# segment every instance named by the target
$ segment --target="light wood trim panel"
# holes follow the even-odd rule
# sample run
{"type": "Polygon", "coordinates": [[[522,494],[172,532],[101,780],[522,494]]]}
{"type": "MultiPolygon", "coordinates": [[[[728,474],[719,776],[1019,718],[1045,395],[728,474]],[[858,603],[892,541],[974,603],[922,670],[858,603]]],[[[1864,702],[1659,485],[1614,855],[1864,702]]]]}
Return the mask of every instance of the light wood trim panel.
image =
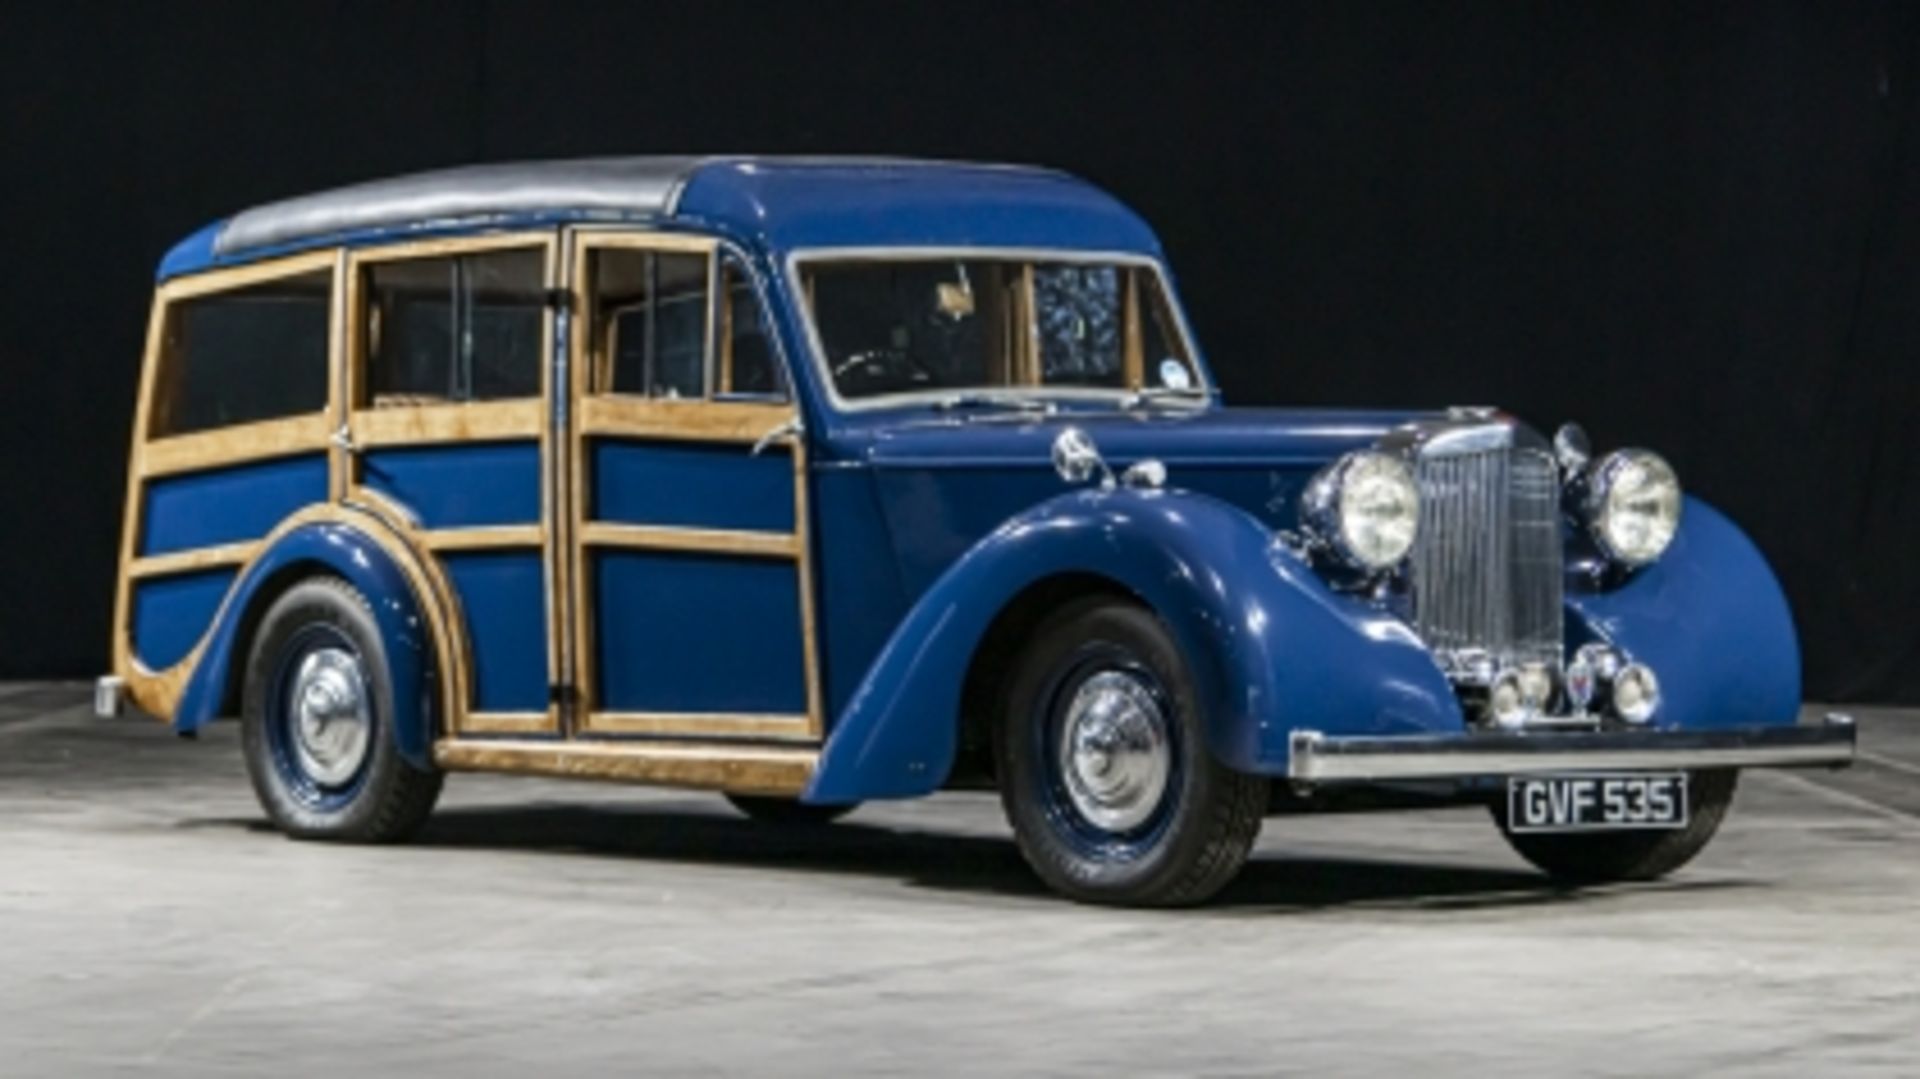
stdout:
{"type": "MultiPolygon", "coordinates": [[[[163,722],[170,722],[187,682],[200,663],[205,647],[203,638],[184,659],[162,671],[151,671],[134,658],[117,670],[123,679],[129,698],[138,709],[163,722]]],[[[121,635],[130,638],[130,632],[121,635]]]]}
{"type": "Polygon", "coordinates": [[[545,406],[538,398],[440,404],[413,407],[358,409],[351,414],[354,439],[364,447],[440,443],[539,439],[543,430],[545,406]]]}
{"type": "Polygon", "coordinates": [[[462,733],[489,734],[540,734],[551,733],[554,729],[552,715],[547,712],[495,712],[469,711],[464,716],[459,728],[462,733]]]}
{"type": "Polygon", "coordinates": [[[632,712],[606,711],[589,714],[583,728],[586,733],[705,737],[709,736],[810,738],[812,734],[810,716],[802,714],[678,713],[632,712]]]}
{"type": "Polygon", "coordinates": [[[235,464],[323,450],[328,446],[328,415],[322,411],[305,415],[256,422],[151,440],[136,455],[138,476],[143,478],[211,469],[235,464]]]}
{"type": "Polygon", "coordinates": [[[817,763],[817,751],[729,745],[491,741],[464,739],[437,741],[433,750],[436,764],[450,771],[481,771],[626,781],[754,794],[797,795],[805,790],[817,763]]]}
{"type": "Polygon", "coordinates": [[[594,395],[581,398],[578,431],[584,435],[608,435],[638,438],[664,438],[714,442],[755,444],[770,431],[795,418],[795,407],[789,403],[736,402],[696,400],[668,400],[617,395],[594,395]]]}
{"type": "Polygon", "coordinates": [[[816,740],[824,733],[824,707],[816,631],[817,627],[814,607],[811,533],[807,494],[807,457],[804,443],[795,440],[792,451],[796,527],[794,536],[799,548],[796,585],[800,606],[801,634],[808,714],[808,731],[816,740]]]}
{"type": "MultiPolygon", "coordinates": [[[[111,642],[113,670],[131,686],[136,665],[131,657],[131,580],[129,571],[136,556],[143,504],[146,436],[158,356],[164,334],[167,300],[162,296],[156,298],[151,308],[132,425],[123,512],[120,556],[117,564],[114,617],[111,642]]],[[[134,703],[152,712],[136,694],[134,703]]]]}
{"type": "Polygon", "coordinates": [[[180,574],[221,567],[242,565],[253,560],[261,545],[253,540],[137,558],[129,568],[129,575],[137,579],[143,579],[180,574]]]}
{"type": "Polygon", "coordinates": [[[352,248],[349,252],[351,267],[357,271],[371,265],[387,262],[443,257],[517,249],[552,249],[556,242],[556,233],[553,228],[492,234],[439,237],[352,248]]]}
{"type": "Polygon", "coordinates": [[[330,430],[328,445],[328,500],[336,504],[344,501],[351,476],[351,463],[347,440],[330,436],[332,432],[348,431],[350,392],[347,371],[347,341],[351,331],[352,292],[349,286],[351,277],[347,252],[343,248],[334,255],[336,264],[330,318],[327,425],[330,430]]]}
{"type": "Polygon", "coordinates": [[[210,270],[169,280],[157,287],[156,296],[161,303],[170,303],[185,299],[243,288],[253,285],[332,268],[338,260],[337,250],[330,248],[235,267],[210,270]]]}
{"type": "Polygon", "coordinates": [[[793,533],[665,527],[591,522],[582,525],[579,531],[580,541],[588,547],[618,547],[656,550],[708,552],[791,558],[799,556],[799,542],[793,533]]]}
{"type": "Polygon", "coordinates": [[[1141,305],[1140,273],[1137,268],[1125,268],[1124,273],[1125,286],[1123,304],[1124,317],[1123,342],[1123,382],[1130,389],[1137,390],[1145,386],[1143,325],[1141,305]]]}
{"type": "Polygon", "coordinates": [[[438,552],[514,548],[537,548],[542,546],[545,538],[542,527],[538,525],[513,525],[417,531],[414,536],[415,540],[428,550],[438,552]]]}
{"type": "MultiPolygon", "coordinates": [[[[688,233],[649,231],[631,226],[610,225],[605,227],[579,226],[574,229],[580,254],[579,262],[584,263],[587,253],[594,249],[616,248],[649,250],[671,253],[710,253],[717,249],[718,241],[715,237],[688,233]]],[[[584,283],[584,276],[576,275],[575,282],[584,283]]]]}

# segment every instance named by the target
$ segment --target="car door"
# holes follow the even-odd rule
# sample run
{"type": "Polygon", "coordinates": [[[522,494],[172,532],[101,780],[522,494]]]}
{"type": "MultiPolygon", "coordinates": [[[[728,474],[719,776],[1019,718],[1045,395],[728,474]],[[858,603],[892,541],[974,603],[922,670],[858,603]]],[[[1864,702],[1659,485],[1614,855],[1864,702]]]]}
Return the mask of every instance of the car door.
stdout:
{"type": "Polygon", "coordinates": [[[566,592],[571,607],[576,737],[817,742],[821,729],[810,566],[805,450],[792,394],[751,273],[740,258],[708,237],[579,229],[569,237],[573,316],[569,321],[572,404],[562,468],[567,481],[566,592]]]}
{"type": "Polygon", "coordinates": [[[416,241],[352,251],[347,278],[346,423],[334,446],[345,499],[375,508],[429,556],[425,566],[451,604],[466,652],[447,673],[456,707],[446,726],[455,735],[549,735],[560,731],[562,709],[553,688],[565,681],[558,643],[562,624],[550,585],[557,495],[544,464],[550,459],[549,388],[557,329],[551,289],[559,282],[558,233],[549,231],[416,241]]]}

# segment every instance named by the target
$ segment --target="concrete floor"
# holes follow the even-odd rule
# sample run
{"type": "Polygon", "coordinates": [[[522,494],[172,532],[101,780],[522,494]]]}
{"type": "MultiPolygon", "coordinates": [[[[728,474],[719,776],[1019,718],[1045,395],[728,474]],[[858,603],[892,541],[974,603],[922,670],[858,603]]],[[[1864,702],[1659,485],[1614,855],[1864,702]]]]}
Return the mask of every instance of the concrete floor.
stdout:
{"type": "Polygon", "coordinates": [[[1245,876],[1210,909],[1169,913],[1090,910],[1045,895],[1024,869],[990,795],[868,807],[833,829],[797,834],[737,819],[716,796],[494,777],[454,777],[430,830],[413,846],[374,849],[289,842],[265,828],[246,784],[232,724],[185,744],[146,719],[91,720],[84,686],[0,685],[0,1075],[317,1073],[324,1065],[372,1075],[807,1074],[1344,1075],[1912,1075],[1920,1070],[1920,715],[1862,714],[1868,761],[1851,774],[1751,774],[1717,843],[1669,883],[1565,894],[1549,889],[1510,853],[1478,810],[1271,820],[1245,876]]]}

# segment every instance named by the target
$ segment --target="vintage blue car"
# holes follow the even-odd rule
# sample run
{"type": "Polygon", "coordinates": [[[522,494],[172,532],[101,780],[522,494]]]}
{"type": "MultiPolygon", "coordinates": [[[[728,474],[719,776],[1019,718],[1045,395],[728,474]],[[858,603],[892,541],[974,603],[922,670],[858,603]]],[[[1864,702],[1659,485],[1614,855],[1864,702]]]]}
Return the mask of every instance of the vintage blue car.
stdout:
{"type": "Polygon", "coordinates": [[[253,786],[272,821],[293,836],[391,841],[423,824],[449,771],[504,771],[718,789],[755,819],[818,825],[862,802],[966,786],[997,787],[1025,858],[1050,886],[1082,900],[1163,905],[1202,901],[1234,877],[1270,812],[1365,805],[1484,803],[1522,856],[1573,881],[1655,877],[1688,861],[1719,825],[1741,767],[1845,764],[1855,739],[1843,717],[1801,725],[1797,639],[1781,590],[1753,544],[1643,449],[1592,455],[1573,426],[1552,439],[1489,407],[1413,413],[1228,409],[1189,329],[1155,236],[1134,213],[1085,182],[1038,168],[886,160],[656,157],[479,166],[377,182],[260,206],[187,237],[161,263],[135,420],[111,674],[99,687],[103,712],[130,701],[185,733],[238,713],[253,786]]]}

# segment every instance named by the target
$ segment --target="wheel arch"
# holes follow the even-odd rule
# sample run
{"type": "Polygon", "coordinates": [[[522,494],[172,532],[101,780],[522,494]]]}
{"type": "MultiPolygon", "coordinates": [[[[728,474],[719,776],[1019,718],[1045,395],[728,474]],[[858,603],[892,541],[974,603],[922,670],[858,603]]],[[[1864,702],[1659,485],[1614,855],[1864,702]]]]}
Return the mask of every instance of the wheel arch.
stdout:
{"type": "Polygon", "coordinates": [[[424,770],[432,767],[432,740],[456,721],[459,650],[450,635],[458,629],[419,556],[371,515],[328,507],[297,515],[275,530],[236,581],[208,633],[197,648],[172,712],[173,725],[181,734],[191,734],[221,714],[233,714],[243,692],[247,659],[267,611],[292,586],[317,575],[344,579],[368,600],[381,635],[392,685],[396,744],[407,763],[424,770]]]}
{"type": "Polygon", "coordinates": [[[995,779],[991,744],[996,686],[992,676],[1006,666],[1049,613],[1063,605],[1087,597],[1102,596],[1137,604],[1153,611],[1152,604],[1120,580],[1094,571],[1063,571],[1032,582],[1005,603],[971,651],[962,685],[957,734],[956,758],[948,782],[960,777],[995,779]]]}
{"type": "Polygon", "coordinates": [[[809,801],[836,802],[922,795],[940,787],[952,776],[963,738],[970,738],[977,763],[983,682],[1039,615],[1065,597],[1091,591],[1121,595],[1153,611],[1178,644],[1209,716],[1209,749],[1225,763],[1240,763],[1254,710],[1273,700],[1268,649],[1241,591],[1291,587],[1274,576],[1268,561],[1272,534],[1243,510],[1190,491],[1075,490],[1044,502],[1002,524],[948,568],[908,611],[837,718],[805,797],[809,801]]]}

